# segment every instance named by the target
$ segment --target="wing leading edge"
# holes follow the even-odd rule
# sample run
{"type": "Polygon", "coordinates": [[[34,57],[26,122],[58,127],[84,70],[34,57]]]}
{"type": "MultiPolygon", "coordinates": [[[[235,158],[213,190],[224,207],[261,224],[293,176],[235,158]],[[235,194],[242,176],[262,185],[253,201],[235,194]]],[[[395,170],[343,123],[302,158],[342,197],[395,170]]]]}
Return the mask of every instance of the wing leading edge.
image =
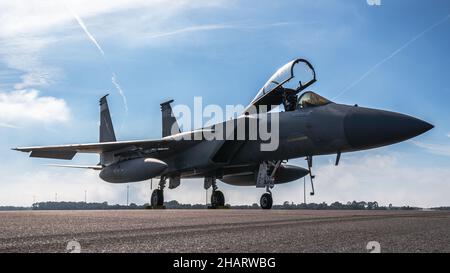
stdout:
{"type": "Polygon", "coordinates": [[[13,148],[13,150],[30,153],[30,157],[52,158],[57,159],[65,159],[70,160],[78,153],[95,153],[99,154],[109,152],[123,150],[134,150],[132,149],[140,150],[163,149],[170,149],[176,146],[175,142],[182,142],[186,142],[181,140],[178,141],[171,138],[169,139],[147,140],[125,141],[106,142],[98,143],[76,144],[45,146],[21,147],[13,148]]]}

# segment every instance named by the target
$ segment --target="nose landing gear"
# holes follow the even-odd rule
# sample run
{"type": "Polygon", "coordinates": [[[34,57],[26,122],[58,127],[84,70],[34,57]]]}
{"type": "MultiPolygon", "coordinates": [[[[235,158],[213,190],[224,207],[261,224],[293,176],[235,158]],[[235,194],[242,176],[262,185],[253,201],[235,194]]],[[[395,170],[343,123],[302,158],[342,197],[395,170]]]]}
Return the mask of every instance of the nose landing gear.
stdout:
{"type": "Polygon", "coordinates": [[[151,200],[151,204],[152,208],[156,208],[162,206],[163,206],[164,200],[163,190],[157,189],[155,189],[152,193],[151,200]]]}
{"type": "Polygon", "coordinates": [[[224,194],[220,191],[216,190],[215,192],[214,190],[211,196],[211,206],[214,208],[222,207],[225,205],[225,201],[224,194]]]}
{"type": "Polygon", "coordinates": [[[267,192],[263,194],[260,199],[260,205],[262,209],[271,209],[273,204],[272,194],[270,190],[274,187],[274,184],[276,172],[281,165],[282,161],[276,161],[272,162],[264,162],[260,165],[258,173],[256,187],[260,188],[265,187],[267,192]]]}
{"type": "Polygon", "coordinates": [[[314,181],[315,175],[313,175],[311,169],[312,169],[313,161],[312,156],[307,156],[306,158],[308,165],[308,169],[310,178],[311,186],[312,190],[311,190],[310,194],[312,197],[315,193],[314,186],[314,181]]]}
{"type": "Polygon", "coordinates": [[[161,177],[161,179],[159,183],[159,188],[154,190],[152,193],[151,198],[151,207],[154,209],[158,208],[162,208],[164,204],[164,197],[163,192],[165,185],[166,181],[165,177],[161,177]]]}

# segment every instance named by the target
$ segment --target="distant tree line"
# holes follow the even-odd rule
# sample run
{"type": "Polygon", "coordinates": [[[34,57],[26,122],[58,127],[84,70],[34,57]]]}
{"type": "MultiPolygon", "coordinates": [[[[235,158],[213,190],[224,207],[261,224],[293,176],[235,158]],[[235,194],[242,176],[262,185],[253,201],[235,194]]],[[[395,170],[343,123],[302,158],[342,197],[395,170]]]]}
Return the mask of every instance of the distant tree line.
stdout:
{"type": "Polygon", "coordinates": [[[344,204],[339,202],[335,202],[329,205],[325,202],[317,204],[317,203],[302,204],[298,204],[290,203],[287,201],[278,207],[280,209],[301,209],[324,210],[415,210],[422,209],[418,207],[402,206],[398,207],[391,204],[387,206],[380,206],[377,201],[368,202],[364,201],[358,201],[348,202],[344,204]]]}
{"type": "Polygon", "coordinates": [[[442,207],[438,207],[430,208],[433,210],[450,210],[450,207],[446,206],[440,206],[442,207]]]}
{"type": "MultiPolygon", "coordinates": [[[[381,206],[375,201],[371,202],[361,201],[356,201],[344,203],[336,202],[329,205],[325,202],[321,203],[296,204],[292,202],[285,201],[282,205],[274,205],[272,209],[287,210],[303,209],[314,210],[417,210],[422,208],[417,207],[403,206],[393,206],[391,203],[387,206],[381,206]]],[[[109,210],[132,209],[143,209],[150,208],[149,204],[138,205],[134,203],[128,205],[118,205],[120,204],[111,205],[106,202],[99,203],[73,202],[52,202],[41,202],[35,203],[30,207],[0,206],[0,211],[13,210],[109,210]]],[[[164,202],[165,207],[169,209],[204,209],[208,207],[204,204],[182,204],[175,200],[164,202]]],[[[233,209],[260,209],[260,206],[256,202],[251,205],[226,205],[233,209]]],[[[437,207],[431,209],[442,210],[450,210],[450,207],[437,207]]]]}
{"type": "Polygon", "coordinates": [[[64,201],[60,202],[43,202],[35,203],[31,206],[33,210],[109,210],[132,209],[144,209],[145,205],[138,206],[134,203],[130,203],[127,207],[127,205],[118,205],[120,204],[111,205],[106,202],[99,203],[73,202],[67,202],[64,201]]]}
{"type": "Polygon", "coordinates": [[[0,211],[9,211],[16,210],[14,211],[21,210],[31,210],[31,207],[24,207],[16,206],[18,207],[14,206],[0,206],[0,211]]]}
{"type": "MultiPolygon", "coordinates": [[[[319,203],[312,203],[304,204],[306,203],[296,204],[292,202],[285,201],[282,205],[273,205],[272,209],[298,209],[321,210],[416,210],[422,208],[416,207],[404,206],[398,207],[391,204],[387,206],[381,206],[375,201],[371,202],[359,201],[348,202],[344,204],[339,202],[335,202],[329,205],[325,202],[319,203]]],[[[259,209],[259,205],[255,203],[251,205],[247,205],[231,206],[231,208],[242,209],[259,209]]]]}

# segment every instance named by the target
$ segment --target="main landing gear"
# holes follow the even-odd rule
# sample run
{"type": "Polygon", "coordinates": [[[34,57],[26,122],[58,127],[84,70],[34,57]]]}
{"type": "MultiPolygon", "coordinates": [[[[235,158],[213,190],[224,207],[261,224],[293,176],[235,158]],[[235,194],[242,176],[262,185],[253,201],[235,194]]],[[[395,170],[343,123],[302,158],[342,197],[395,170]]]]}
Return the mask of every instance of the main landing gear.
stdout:
{"type": "Polygon", "coordinates": [[[161,177],[158,189],[156,189],[152,192],[151,199],[151,207],[154,209],[163,207],[164,203],[164,198],[163,191],[165,187],[166,179],[165,177],[161,177]]]}
{"type": "Polygon", "coordinates": [[[215,177],[205,177],[204,187],[206,190],[211,187],[212,187],[211,201],[211,208],[217,208],[224,207],[225,205],[225,199],[224,194],[220,191],[218,189],[217,182],[215,177]]]}

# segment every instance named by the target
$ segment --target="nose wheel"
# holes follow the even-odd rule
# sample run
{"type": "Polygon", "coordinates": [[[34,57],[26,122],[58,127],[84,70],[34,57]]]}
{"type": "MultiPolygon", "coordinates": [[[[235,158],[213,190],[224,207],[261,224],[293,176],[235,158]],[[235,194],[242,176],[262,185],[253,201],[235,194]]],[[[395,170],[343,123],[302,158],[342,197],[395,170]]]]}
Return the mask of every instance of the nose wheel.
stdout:
{"type": "Polygon", "coordinates": [[[272,208],[273,203],[273,199],[271,194],[269,193],[264,193],[261,197],[260,201],[260,205],[262,209],[267,209],[267,210],[272,208]]]}
{"type": "Polygon", "coordinates": [[[159,188],[154,190],[153,191],[151,197],[151,207],[154,209],[163,207],[164,203],[164,197],[163,190],[165,186],[165,182],[166,182],[165,178],[161,178],[160,182],[159,183],[159,188]]]}
{"type": "Polygon", "coordinates": [[[211,206],[215,208],[219,207],[223,207],[225,204],[225,200],[224,195],[221,191],[217,190],[214,190],[211,196],[211,206]]]}
{"type": "Polygon", "coordinates": [[[152,208],[155,208],[163,206],[164,202],[164,199],[163,190],[159,189],[155,189],[152,193],[151,200],[151,204],[152,208]]]}

